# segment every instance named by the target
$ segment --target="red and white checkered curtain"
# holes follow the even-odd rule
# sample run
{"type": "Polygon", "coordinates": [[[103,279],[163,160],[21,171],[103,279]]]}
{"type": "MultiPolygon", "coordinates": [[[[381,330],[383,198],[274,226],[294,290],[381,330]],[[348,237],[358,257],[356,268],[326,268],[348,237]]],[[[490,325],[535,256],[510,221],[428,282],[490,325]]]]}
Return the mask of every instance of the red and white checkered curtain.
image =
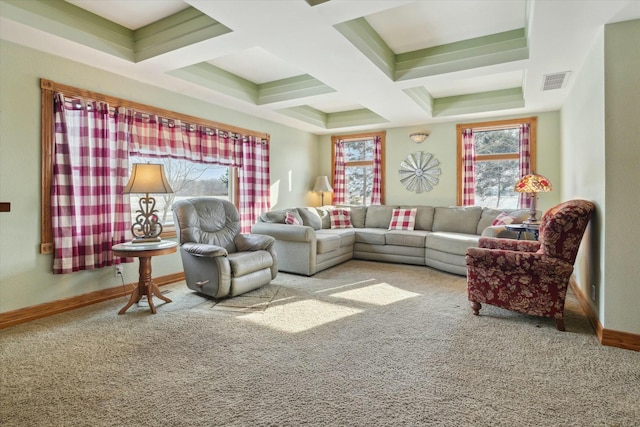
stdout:
{"type": "Polygon", "coordinates": [[[462,182],[463,186],[462,203],[463,206],[471,206],[475,205],[475,169],[476,157],[473,130],[471,129],[463,129],[462,132],[463,156],[462,163],[462,182]]]}
{"type": "Polygon", "coordinates": [[[115,264],[117,260],[110,247],[131,238],[128,232],[130,221],[129,206],[122,193],[128,179],[127,138],[117,138],[118,134],[126,136],[126,123],[118,123],[115,116],[109,114],[109,107],[107,103],[83,101],[66,102],[63,94],[55,94],[55,132],[52,192],[52,220],[54,251],[53,274],[60,274],[83,270],[90,270],[115,264]]]}
{"type": "Polygon", "coordinates": [[[182,131],[182,136],[185,146],[185,150],[188,154],[188,159],[195,162],[231,166],[242,166],[242,144],[230,133],[217,129],[207,128],[200,126],[193,128],[187,125],[182,131]]]}
{"type": "Polygon", "coordinates": [[[344,142],[341,140],[336,142],[334,151],[335,155],[335,160],[333,182],[332,186],[334,191],[333,196],[333,204],[336,205],[345,203],[346,197],[346,178],[344,150],[344,142]]]}
{"type": "Polygon", "coordinates": [[[237,135],[238,138],[242,145],[242,155],[243,163],[239,171],[239,208],[241,227],[241,232],[245,233],[249,233],[252,225],[257,221],[259,215],[270,210],[270,171],[269,142],[250,136],[237,135]]]}
{"type": "MultiPolygon", "coordinates": [[[[520,125],[519,140],[519,176],[523,177],[531,173],[530,155],[531,157],[530,148],[530,127],[528,123],[524,123],[520,125]]],[[[531,195],[528,193],[520,193],[519,204],[521,208],[531,208],[531,195]]]]}
{"type": "Polygon", "coordinates": [[[382,205],[381,197],[382,173],[382,148],[381,137],[376,136],[374,142],[373,174],[373,179],[371,201],[371,205],[382,205]]]}
{"type": "Polygon", "coordinates": [[[234,166],[242,166],[242,144],[229,133],[218,129],[205,128],[201,126],[193,127],[189,124],[184,124],[177,120],[166,120],[153,115],[135,114],[133,125],[131,143],[129,149],[129,154],[147,157],[185,159],[193,162],[234,166]]]}

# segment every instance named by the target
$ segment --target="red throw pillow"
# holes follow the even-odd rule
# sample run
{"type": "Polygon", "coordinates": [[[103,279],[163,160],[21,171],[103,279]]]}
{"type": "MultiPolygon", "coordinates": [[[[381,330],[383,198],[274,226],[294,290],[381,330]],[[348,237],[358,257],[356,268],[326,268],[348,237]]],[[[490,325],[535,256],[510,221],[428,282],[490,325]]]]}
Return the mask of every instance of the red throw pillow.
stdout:
{"type": "Polygon", "coordinates": [[[350,219],[350,211],[343,209],[336,209],[331,211],[330,212],[331,229],[353,228],[350,219]]]}
{"type": "Polygon", "coordinates": [[[415,218],[417,210],[416,208],[404,209],[406,208],[397,208],[393,210],[392,216],[388,230],[404,230],[413,231],[415,226],[415,218]]]}
{"type": "Polygon", "coordinates": [[[300,221],[296,218],[297,217],[290,212],[287,212],[286,215],[285,222],[286,224],[295,225],[302,225],[300,221]]]}
{"type": "Polygon", "coordinates": [[[502,225],[506,225],[510,224],[514,222],[514,218],[510,216],[507,213],[503,212],[496,217],[492,223],[492,226],[502,225]]]}

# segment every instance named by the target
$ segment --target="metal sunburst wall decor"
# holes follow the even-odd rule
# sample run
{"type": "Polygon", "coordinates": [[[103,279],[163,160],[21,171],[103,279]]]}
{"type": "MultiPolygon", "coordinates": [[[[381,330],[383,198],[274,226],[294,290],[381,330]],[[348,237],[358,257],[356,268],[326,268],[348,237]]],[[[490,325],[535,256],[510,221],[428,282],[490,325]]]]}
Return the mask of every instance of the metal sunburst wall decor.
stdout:
{"type": "Polygon", "coordinates": [[[407,190],[419,193],[431,191],[440,180],[436,177],[441,174],[441,170],[438,166],[439,162],[431,153],[419,151],[408,155],[405,160],[401,163],[399,172],[401,183],[405,186],[407,190]]]}

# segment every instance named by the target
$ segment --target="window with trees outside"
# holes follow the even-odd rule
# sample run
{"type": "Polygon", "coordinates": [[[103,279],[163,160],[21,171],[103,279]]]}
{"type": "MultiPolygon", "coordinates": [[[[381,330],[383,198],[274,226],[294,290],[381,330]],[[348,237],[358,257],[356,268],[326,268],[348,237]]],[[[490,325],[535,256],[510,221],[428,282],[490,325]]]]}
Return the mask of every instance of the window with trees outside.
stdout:
{"type": "Polygon", "coordinates": [[[457,171],[457,205],[472,205],[495,208],[515,209],[520,207],[520,193],[515,192],[514,187],[516,182],[523,175],[523,161],[527,170],[535,170],[536,152],[536,117],[519,119],[457,125],[458,166],[457,171]],[[465,175],[465,169],[469,174],[469,169],[473,170],[474,182],[473,191],[466,190],[472,194],[473,203],[470,203],[469,195],[465,194],[465,185],[468,185],[469,177],[465,175]],[[469,147],[465,148],[465,138],[472,138],[473,160],[469,162],[469,147]],[[528,150],[522,148],[523,128],[528,142],[528,150]]]}
{"type": "MultiPolygon", "coordinates": [[[[362,134],[343,136],[332,136],[332,175],[334,177],[336,161],[336,143],[343,142],[345,177],[345,197],[344,204],[353,205],[371,205],[374,188],[374,164],[375,144],[376,138],[379,138],[381,144],[382,164],[384,164],[384,144],[385,132],[375,132],[362,134]]],[[[381,191],[381,200],[384,200],[384,191],[382,186],[381,191]]],[[[382,184],[385,179],[381,179],[382,184]]]]}
{"type": "MultiPolygon", "coordinates": [[[[228,166],[198,163],[183,159],[131,156],[129,162],[130,172],[134,163],[160,163],[164,165],[165,175],[174,193],[154,195],[157,203],[156,208],[159,212],[160,220],[165,230],[171,232],[175,222],[170,208],[174,201],[195,197],[215,197],[228,200],[235,204],[236,168],[228,166]]],[[[145,194],[129,194],[132,217],[139,208],[139,200],[145,194]]]]}

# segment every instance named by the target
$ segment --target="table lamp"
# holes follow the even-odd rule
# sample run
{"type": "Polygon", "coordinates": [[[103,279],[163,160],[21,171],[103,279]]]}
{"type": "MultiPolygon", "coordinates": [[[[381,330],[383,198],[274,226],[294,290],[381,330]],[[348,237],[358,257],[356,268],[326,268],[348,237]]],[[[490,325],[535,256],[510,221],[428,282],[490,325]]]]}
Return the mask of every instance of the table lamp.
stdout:
{"type": "Polygon", "coordinates": [[[531,205],[529,218],[522,223],[527,224],[538,224],[539,222],[536,217],[536,205],[537,193],[542,192],[548,192],[552,191],[552,186],[549,180],[544,176],[533,173],[521,178],[515,185],[515,191],[521,193],[530,193],[531,197],[531,205]]]}
{"type": "Polygon", "coordinates": [[[317,192],[321,192],[321,198],[323,207],[324,205],[324,192],[333,192],[333,189],[329,183],[328,177],[326,176],[318,176],[312,191],[317,192]]]}
{"type": "Polygon", "coordinates": [[[158,212],[155,208],[156,202],[154,198],[149,196],[150,193],[159,194],[173,192],[164,173],[164,165],[147,163],[145,164],[133,164],[130,180],[122,193],[127,194],[138,193],[146,195],[140,198],[139,203],[140,208],[136,212],[136,217],[131,229],[134,239],[131,243],[140,243],[161,242],[160,235],[162,231],[162,226],[158,220],[158,212]]]}

